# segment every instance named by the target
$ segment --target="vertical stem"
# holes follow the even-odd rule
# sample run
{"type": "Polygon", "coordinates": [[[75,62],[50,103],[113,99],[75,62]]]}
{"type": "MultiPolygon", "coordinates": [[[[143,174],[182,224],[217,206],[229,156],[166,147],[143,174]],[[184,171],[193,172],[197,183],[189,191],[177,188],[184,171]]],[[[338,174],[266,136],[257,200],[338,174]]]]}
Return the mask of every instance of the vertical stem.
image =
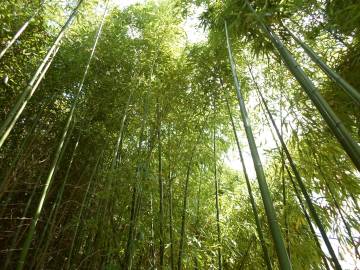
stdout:
{"type": "Polygon", "coordinates": [[[260,242],[263,254],[263,256],[267,269],[268,270],[272,270],[271,262],[268,251],[266,245],[259,217],[257,208],[254,197],[252,191],[249,178],[247,172],[245,164],[240,145],[239,139],[237,135],[235,126],[231,110],[229,104],[227,96],[226,99],[226,103],[231,123],[238,150],[240,159],[242,166],[243,172],[245,179],[247,188],[252,209],[254,216],[257,232],[260,242]]]}
{"type": "Polygon", "coordinates": [[[159,193],[159,254],[160,264],[159,266],[160,270],[164,269],[163,268],[164,260],[164,243],[163,222],[163,189],[162,168],[162,152],[161,131],[161,122],[159,104],[158,105],[157,113],[158,115],[158,126],[157,130],[158,142],[158,171],[159,193]]]}
{"type": "Polygon", "coordinates": [[[170,164],[170,159],[169,162],[169,174],[168,178],[169,200],[169,228],[170,248],[170,262],[171,270],[175,270],[174,253],[174,249],[173,230],[173,207],[172,200],[173,202],[172,183],[172,178],[170,164]]]}
{"type": "Polygon", "coordinates": [[[215,199],[216,215],[217,235],[218,249],[217,247],[218,257],[218,270],[222,270],[222,264],[221,243],[221,237],[220,218],[219,197],[219,184],[217,174],[217,166],[216,145],[216,130],[215,125],[214,123],[213,138],[213,150],[214,174],[215,194],[215,199]]]}
{"type": "Polygon", "coordinates": [[[242,118],[252,157],[262,198],[269,224],[271,233],[273,238],[281,270],[288,270],[292,269],[291,263],[288,256],[285,245],[277,219],[276,214],[271,197],[261,162],[259,154],[257,149],[250,122],[242,95],[240,89],[240,85],[238,79],[230,45],[226,21],[225,24],[225,29],[227,45],[230,63],[237,95],[242,118]]]}

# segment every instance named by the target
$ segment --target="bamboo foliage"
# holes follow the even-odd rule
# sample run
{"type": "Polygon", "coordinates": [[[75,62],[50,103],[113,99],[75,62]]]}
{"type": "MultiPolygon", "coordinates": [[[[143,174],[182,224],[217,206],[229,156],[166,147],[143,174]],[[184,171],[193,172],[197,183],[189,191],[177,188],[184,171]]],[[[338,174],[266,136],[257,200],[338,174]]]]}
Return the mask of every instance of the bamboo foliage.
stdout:
{"type": "Polygon", "coordinates": [[[10,49],[23,33],[27,28],[29,25],[33,20],[39,13],[43,7],[46,2],[46,0],[42,0],[39,7],[33,14],[19,29],[11,39],[11,40],[8,41],[6,46],[0,51],[0,59],[4,56],[9,49],[10,49]]]}

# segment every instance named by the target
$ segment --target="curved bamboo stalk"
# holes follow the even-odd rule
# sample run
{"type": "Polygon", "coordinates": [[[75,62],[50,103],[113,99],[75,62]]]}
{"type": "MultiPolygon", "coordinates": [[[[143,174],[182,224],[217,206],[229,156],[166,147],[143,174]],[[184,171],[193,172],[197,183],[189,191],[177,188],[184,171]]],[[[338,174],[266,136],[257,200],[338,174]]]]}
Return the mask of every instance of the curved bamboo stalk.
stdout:
{"type": "Polygon", "coordinates": [[[273,238],[281,270],[289,270],[293,268],[289,259],[285,245],[277,219],[276,214],[271,197],[270,192],[268,187],[263,169],[256,145],[251,126],[243,98],[241,93],[240,86],[238,79],[230,45],[226,21],[225,24],[225,30],[229,59],[234,81],[234,83],[238,100],[242,118],[252,157],[262,198],[270,228],[271,233],[273,238]]]}

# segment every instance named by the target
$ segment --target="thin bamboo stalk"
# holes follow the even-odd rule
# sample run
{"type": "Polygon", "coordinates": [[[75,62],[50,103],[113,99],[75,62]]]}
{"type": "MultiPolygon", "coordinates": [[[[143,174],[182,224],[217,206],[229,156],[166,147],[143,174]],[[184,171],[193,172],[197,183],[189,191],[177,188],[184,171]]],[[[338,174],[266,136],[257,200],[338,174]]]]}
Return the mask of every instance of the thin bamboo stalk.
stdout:
{"type": "Polygon", "coordinates": [[[270,192],[268,187],[258,151],[256,145],[251,126],[245,105],[245,103],[241,93],[240,86],[236,72],[235,63],[232,55],[226,21],[225,24],[225,30],[229,59],[233,76],[234,82],[235,87],[240,109],[242,118],[252,157],[262,198],[270,228],[271,234],[273,238],[281,270],[288,270],[292,269],[291,263],[289,259],[285,245],[277,219],[276,214],[271,197],[270,192]]]}
{"type": "Polygon", "coordinates": [[[59,49],[62,40],[67,30],[73,22],[76,15],[80,6],[84,0],[79,0],[77,5],[60,31],[52,46],[50,48],[30,81],[25,89],[19,97],[13,108],[12,108],[7,117],[0,127],[0,149],[13,128],[18,119],[24,110],[27,104],[36,90],[45,75],[56,55],[59,49]]]}
{"type": "Polygon", "coordinates": [[[78,216],[74,234],[72,238],[72,241],[71,246],[69,252],[66,269],[70,269],[71,265],[71,261],[72,259],[75,242],[76,241],[78,232],[82,218],[83,212],[85,208],[85,203],[87,199],[89,193],[90,187],[97,172],[98,167],[100,160],[102,156],[102,152],[98,157],[95,165],[89,180],[88,183],[87,187],[81,206],[80,211],[78,216]]]}
{"type": "Polygon", "coordinates": [[[216,217],[217,237],[218,246],[217,250],[218,256],[218,270],[222,270],[222,262],[221,243],[222,243],[221,238],[220,216],[219,195],[219,181],[217,175],[217,165],[216,144],[216,128],[214,124],[213,137],[213,150],[214,174],[215,194],[215,199],[216,217]]]}
{"type": "Polygon", "coordinates": [[[163,188],[162,165],[162,157],[161,126],[161,117],[159,100],[157,105],[158,123],[157,131],[158,149],[158,173],[159,195],[159,269],[162,270],[164,266],[164,240],[163,219],[164,215],[163,198],[163,192],[164,194],[163,188]]]}

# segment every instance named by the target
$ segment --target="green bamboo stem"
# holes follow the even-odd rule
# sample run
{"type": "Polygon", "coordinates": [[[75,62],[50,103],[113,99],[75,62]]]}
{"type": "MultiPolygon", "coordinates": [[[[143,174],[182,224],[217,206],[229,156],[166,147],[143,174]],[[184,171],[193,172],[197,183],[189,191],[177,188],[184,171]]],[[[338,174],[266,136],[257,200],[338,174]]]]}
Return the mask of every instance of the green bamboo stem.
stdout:
{"type": "Polygon", "coordinates": [[[51,96],[49,100],[42,105],[40,109],[36,114],[35,118],[31,126],[31,127],[27,133],[26,137],[22,142],[17,152],[15,157],[11,163],[6,173],[4,178],[0,184],[0,200],[2,197],[4,192],[7,187],[10,180],[11,175],[15,173],[17,171],[17,167],[20,161],[26,152],[29,151],[30,146],[33,140],[37,125],[39,124],[40,120],[43,115],[45,111],[46,106],[51,102],[54,97],[54,96],[55,95],[51,96]]]}
{"type": "MultiPolygon", "coordinates": [[[[287,165],[285,163],[285,168],[290,179],[300,206],[306,219],[315,242],[318,248],[318,251],[323,260],[326,270],[330,270],[326,257],[323,251],[315,231],[313,225],[302,200],[299,192],[297,187],[296,186],[292,176],[289,170],[287,165]]],[[[273,141],[275,142],[276,146],[279,151],[279,155],[283,157],[283,153],[280,149],[280,147],[271,127],[270,121],[268,117],[268,114],[265,113],[264,103],[263,103],[259,100],[267,122],[267,124],[270,129],[273,141]]]]}
{"type": "Polygon", "coordinates": [[[179,248],[177,270],[181,270],[183,265],[182,266],[182,261],[184,250],[184,245],[186,234],[186,215],[188,202],[189,184],[190,177],[191,171],[193,164],[193,160],[197,147],[198,144],[205,124],[207,120],[207,115],[204,124],[200,130],[199,135],[197,138],[195,143],[190,153],[190,158],[188,164],[187,164],[185,181],[184,185],[183,200],[183,204],[181,216],[181,228],[180,235],[179,248]]]}
{"type": "Polygon", "coordinates": [[[161,126],[161,119],[160,106],[159,101],[157,105],[158,125],[157,129],[158,151],[158,173],[159,195],[159,269],[162,270],[164,266],[164,238],[163,219],[164,215],[163,202],[164,193],[162,171],[162,157],[161,126]]]}
{"type": "Polygon", "coordinates": [[[0,149],[13,128],[18,119],[24,110],[27,104],[36,90],[38,86],[42,80],[55,57],[59,49],[62,40],[67,30],[73,22],[76,15],[80,6],[84,0],[79,0],[77,5],[60,31],[52,46],[50,48],[32,78],[23,92],[19,97],[17,101],[2,124],[0,128],[0,149]]]}
{"type": "Polygon", "coordinates": [[[169,202],[169,230],[170,250],[170,269],[173,270],[175,269],[175,265],[174,258],[175,257],[174,252],[174,248],[173,229],[173,200],[172,183],[171,166],[170,168],[171,161],[169,158],[169,169],[168,182],[169,202]]]}
{"type": "Polygon", "coordinates": [[[265,208],[265,212],[267,216],[270,228],[271,234],[273,238],[281,270],[288,270],[292,269],[291,263],[289,259],[285,245],[277,219],[275,210],[273,204],[268,186],[266,180],[264,172],[258,152],[246,108],[244,100],[242,96],[234,62],[230,45],[226,21],[225,24],[225,31],[228,51],[229,59],[233,76],[234,82],[235,87],[240,109],[242,118],[252,157],[263,202],[265,208]]]}
{"type": "MultiPolygon", "coordinates": [[[[320,113],[329,127],[352,161],[358,170],[360,171],[360,147],[351,135],[342,122],[334,112],[315,86],[291,54],[278,37],[262,19],[256,16],[261,28],[273,44],[280,54],[281,58],[288,68],[289,70],[297,80],[320,113]]],[[[249,9],[256,15],[255,11],[247,0],[245,2],[249,9]]]]}
{"type": "Polygon", "coordinates": [[[314,205],[308,193],[305,185],[293,159],[277,126],[266,101],[259,88],[254,77],[250,65],[249,67],[249,72],[251,76],[253,83],[254,83],[257,95],[259,96],[264,107],[265,108],[264,113],[266,112],[281,144],[282,149],[284,152],[289,162],[291,168],[294,173],[296,180],[305,199],[305,201],[310,211],[310,213],[318,228],[321,234],[325,244],[336,267],[336,269],[340,270],[342,269],[334,250],[328,237],[325,229],[318,215],[314,205]]]}
{"type": "Polygon", "coordinates": [[[184,251],[184,243],[186,234],[185,230],[186,220],[186,215],[188,200],[189,186],[189,182],[192,165],[193,161],[194,151],[192,151],[189,162],[188,162],[185,181],[183,199],[183,205],[181,219],[181,224],[180,241],[179,246],[178,265],[177,270],[181,270],[182,268],[182,259],[184,251]]]}
{"type": "MultiPolygon", "coordinates": [[[[195,232],[195,236],[199,242],[200,240],[200,201],[200,197],[202,185],[202,171],[200,168],[200,172],[199,181],[197,194],[196,213],[195,232]]],[[[197,256],[195,256],[194,261],[195,267],[194,265],[194,270],[199,270],[199,265],[197,256]]]]}
{"type": "Polygon", "coordinates": [[[295,193],[295,195],[298,201],[300,206],[309,226],[310,231],[312,235],[316,245],[318,249],[319,255],[321,256],[326,269],[330,270],[330,267],[328,263],[325,255],[323,251],[322,250],[321,245],[317,236],[309,215],[305,207],[299,191],[295,184],[295,182],[291,173],[288,167],[286,165],[285,167],[295,193]]]}
{"type": "Polygon", "coordinates": [[[294,40],[302,47],[305,52],[313,61],[315,63],[320,67],[327,76],[331,79],[340,87],[359,105],[360,105],[360,93],[352,86],[345,80],[335,71],[328,66],[312,49],[311,47],[310,47],[302,41],[290,30],[284,25],[283,26],[294,40]]]}
{"type": "Polygon", "coordinates": [[[215,194],[215,201],[216,215],[217,235],[218,249],[217,247],[218,257],[218,270],[222,270],[222,262],[221,243],[222,243],[221,238],[220,216],[219,195],[219,181],[217,175],[217,165],[216,144],[216,128],[214,125],[213,136],[213,150],[214,174],[215,194]]]}
{"type": "Polygon", "coordinates": [[[262,250],[263,254],[263,258],[266,265],[267,270],[272,270],[271,262],[268,251],[265,241],[263,232],[262,230],[258,212],[257,208],[253,194],[245,163],[237,134],[233,117],[230,106],[229,105],[228,99],[226,96],[226,103],[234,135],[240,159],[242,165],[243,173],[244,175],[250,202],[254,216],[257,232],[262,250]]]}

